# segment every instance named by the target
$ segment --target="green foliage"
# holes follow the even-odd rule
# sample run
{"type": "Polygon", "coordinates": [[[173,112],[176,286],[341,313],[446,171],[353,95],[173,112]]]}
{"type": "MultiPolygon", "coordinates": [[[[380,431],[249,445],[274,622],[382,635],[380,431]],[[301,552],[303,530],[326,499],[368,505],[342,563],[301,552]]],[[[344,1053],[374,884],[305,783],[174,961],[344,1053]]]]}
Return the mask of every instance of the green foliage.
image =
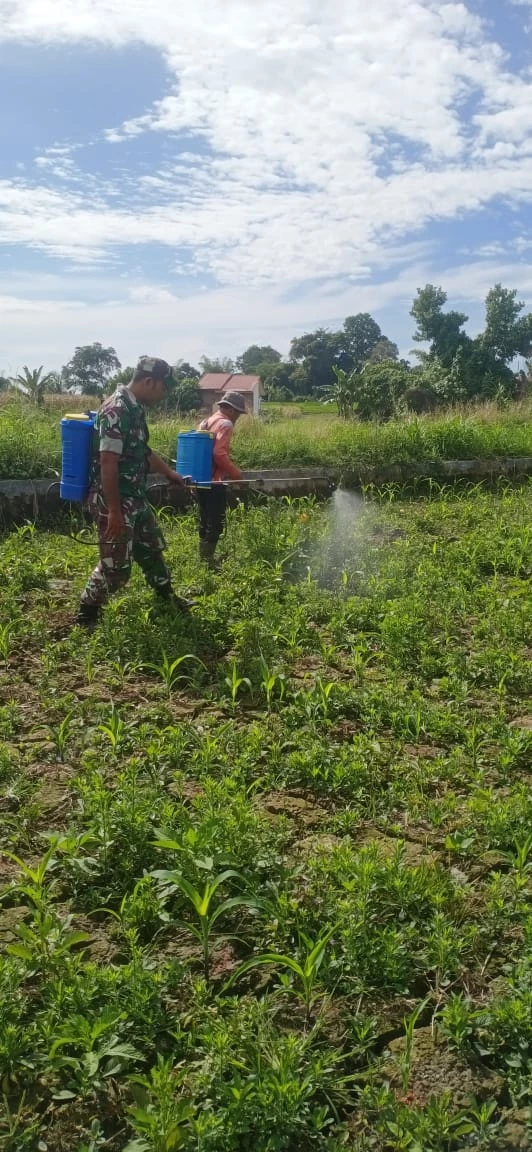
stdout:
{"type": "Polygon", "coordinates": [[[236,361],[236,365],[237,371],[245,374],[258,372],[261,365],[269,365],[280,364],[281,360],[281,354],[270,345],[262,346],[254,344],[247,348],[236,361]]]}
{"type": "Polygon", "coordinates": [[[465,334],[462,328],[468,317],[455,311],[442,312],[447,296],[443,289],[429,285],[418,291],[411,312],[418,325],[414,340],[428,342],[430,347],[428,357],[424,356],[424,368],[429,371],[434,368],[433,380],[424,373],[424,384],[432,383],[445,402],[455,403],[474,398],[490,399],[516,396],[518,382],[509,367],[517,355],[529,356],[532,345],[532,314],[520,317],[525,304],[517,300],[517,291],[503,288],[501,284],[496,284],[487,295],[485,303],[486,315],[485,330],[473,339],[465,334]]]}
{"type": "Polygon", "coordinates": [[[44,403],[44,398],[47,391],[58,391],[57,375],[53,373],[43,374],[43,367],[42,365],[37,369],[31,370],[26,366],[24,366],[22,372],[15,377],[14,382],[16,385],[20,385],[21,389],[29,394],[29,398],[41,408],[44,403]]]}
{"type": "MultiPolygon", "coordinates": [[[[197,586],[201,609],[191,621],[158,608],[137,574],[90,638],[68,627],[91,557],[72,538],[28,525],[4,536],[0,567],[4,651],[0,661],[0,1145],[11,1152],[52,1149],[210,1152],[323,1152],[504,1147],[528,1141],[525,1118],[530,1105],[532,801],[530,795],[531,485],[450,485],[433,480],[421,486],[371,485],[333,501],[281,500],[231,508],[223,543],[224,584],[200,569],[194,512],[165,520],[169,562],[185,585],[197,586]]],[[[468,445],[480,424],[455,419],[356,426],[359,446],[420,454],[468,445]]],[[[345,452],[354,428],[333,422],[345,452]]]]}
{"type": "Polygon", "coordinates": [[[199,360],[201,374],[210,373],[234,373],[235,367],[233,360],[227,356],[215,357],[215,358],[204,355],[199,360]]]}
{"type": "Polygon", "coordinates": [[[121,365],[114,348],[110,347],[105,348],[98,342],[89,345],[77,347],[72,358],[62,369],[62,379],[65,387],[78,390],[85,395],[101,395],[110,377],[121,369],[121,365]]]}

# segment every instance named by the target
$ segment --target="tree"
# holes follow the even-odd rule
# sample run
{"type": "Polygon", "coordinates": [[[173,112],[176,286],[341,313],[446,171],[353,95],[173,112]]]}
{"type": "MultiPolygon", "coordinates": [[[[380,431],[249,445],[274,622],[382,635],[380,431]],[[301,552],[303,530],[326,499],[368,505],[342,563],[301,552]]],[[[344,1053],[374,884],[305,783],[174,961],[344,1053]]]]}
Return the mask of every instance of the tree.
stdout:
{"type": "Polygon", "coordinates": [[[234,364],[231,358],[227,357],[210,358],[205,355],[201,357],[199,362],[202,374],[209,373],[230,373],[234,372],[234,364]]]}
{"type": "Polygon", "coordinates": [[[201,409],[202,399],[197,380],[193,378],[183,378],[177,381],[168,398],[170,404],[174,402],[177,410],[181,415],[201,409]]]}
{"type": "Polygon", "coordinates": [[[486,298],[486,323],[482,338],[482,344],[496,360],[506,365],[518,355],[528,358],[532,352],[532,313],[524,317],[519,316],[525,306],[523,301],[517,301],[517,290],[504,289],[499,282],[491,289],[486,298]]]}
{"type": "Polygon", "coordinates": [[[380,363],[389,360],[397,361],[399,357],[399,351],[397,345],[386,337],[382,336],[373,348],[368,358],[369,362],[374,363],[380,363]]]}
{"type": "Polygon", "coordinates": [[[353,369],[362,367],[364,363],[370,359],[372,353],[383,337],[380,327],[369,313],[360,313],[346,318],[343,325],[344,349],[341,359],[346,362],[341,366],[353,369]]]}
{"type": "Polygon", "coordinates": [[[61,373],[57,371],[53,371],[48,374],[46,386],[46,392],[49,394],[62,394],[63,389],[61,373]]]}
{"type": "Polygon", "coordinates": [[[199,370],[189,363],[181,359],[178,359],[173,367],[172,374],[177,382],[187,380],[199,380],[200,376],[199,370]]]}
{"type": "Polygon", "coordinates": [[[293,379],[297,379],[297,389],[303,394],[319,391],[332,385],[334,377],[333,367],[345,367],[340,362],[343,340],[342,334],[333,332],[321,328],[313,332],[293,339],[290,346],[290,359],[301,371],[297,374],[293,371],[293,379]]]}
{"type": "Polygon", "coordinates": [[[447,295],[442,288],[427,283],[424,289],[419,288],[410,313],[418,324],[413,339],[418,342],[428,342],[430,346],[430,355],[437,358],[444,368],[450,367],[458,349],[472,343],[462,330],[463,325],[468,319],[467,315],[456,311],[442,312],[443,306],[447,300],[447,295]]]}
{"type": "Polygon", "coordinates": [[[20,386],[21,390],[26,390],[31,400],[39,406],[44,405],[44,397],[49,383],[53,382],[53,373],[43,375],[43,368],[42,364],[38,369],[31,370],[25,365],[21,373],[14,377],[14,384],[20,386]]]}
{"type": "Polygon", "coordinates": [[[239,372],[246,373],[257,373],[260,365],[279,363],[282,358],[280,353],[271,346],[261,346],[254,344],[249,347],[236,361],[236,366],[239,372]]]}
{"type": "Polygon", "coordinates": [[[517,355],[528,355],[532,349],[532,315],[520,316],[525,304],[517,300],[517,292],[495,284],[486,297],[486,320],[484,332],[472,339],[461,329],[468,317],[456,311],[442,312],[447,297],[443,289],[428,285],[417,293],[411,312],[419,324],[414,339],[429,341],[430,351],[418,353],[424,376],[431,375],[430,384],[444,401],[454,403],[472,399],[512,398],[518,394],[519,383],[510,366],[517,355]]]}
{"type": "Polygon", "coordinates": [[[355,392],[356,415],[362,420],[388,420],[395,414],[399,402],[405,393],[411,382],[411,373],[408,367],[393,360],[389,360],[378,363],[367,362],[361,371],[355,374],[356,387],[355,392]]]}
{"type": "Polygon", "coordinates": [[[367,361],[361,370],[356,369],[349,373],[342,369],[335,368],[336,384],[328,388],[325,402],[335,402],[340,416],[344,418],[351,418],[355,416],[362,420],[385,420],[394,415],[399,401],[409,386],[411,373],[408,367],[392,360],[376,363],[367,361]]]}
{"type": "Polygon", "coordinates": [[[257,364],[256,371],[260,378],[262,389],[262,393],[266,399],[275,398],[275,394],[281,390],[285,393],[293,394],[294,386],[293,377],[294,365],[286,362],[281,361],[257,364]]]}
{"type": "Polygon", "coordinates": [[[361,368],[379,348],[379,359],[396,359],[398,355],[397,347],[383,335],[377,322],[366,312],[347,317],[340,331],[330,331],[322,328],[292,340],[290,347],[290,359],[303,371],[305,386],[299,389],[304,392],[322,392],[324,388],[335,387],[335,369],[340,369],[348,373],[361,368]]]}
{"type": "Polygon", "coordinates": [[[105,393],[109,395],[113,393],[117,388],[129,385],[133,377],[135,370],[135,368],[131,366],[126,366],[109,376],[105,385],[105,393]]]}
{"type": "Polygon", "coordinates": [[[98,342],[89,345],[77,347],[71,360],[63,367],[62,376],[64,384],[69,388],[78,390],[87,395],[95,395],[102,394],[110,377],[121,369],[121,365],[114,348],[110,347],[105,348],[98,342]]]}
{"type": "Polygon", "coordinates": [[[0,393],[7,392],[10,387],[10,379],[0,374],[0,393]]]}

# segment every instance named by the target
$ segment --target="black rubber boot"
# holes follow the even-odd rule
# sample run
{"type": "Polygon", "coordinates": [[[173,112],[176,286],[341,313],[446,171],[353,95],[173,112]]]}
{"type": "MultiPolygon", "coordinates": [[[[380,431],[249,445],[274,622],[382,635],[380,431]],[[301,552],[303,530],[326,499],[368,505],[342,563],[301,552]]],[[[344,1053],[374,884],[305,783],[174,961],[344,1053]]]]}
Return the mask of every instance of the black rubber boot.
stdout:
{"type": "Polygon", "coordinates": [[[154,590],[158,598],[164,601],[184,614],[188,614],[194,606],[194,601],[188,600],[177,595],[174,591],[170,583],[155,588],[154,590]]]}
{"type": "Polygon", "coordinates": [[[88,630],[92,630],[97,626],[101,613],[101,606],[97,605],[81,603],[75,620],[75,624],[88,630]]]}
{"type": "Polygon", "coordinates": [[[206,540],[200,540],[199,545],[199,550],[200,560],[206,564],[209,569],[216,570],[219,566],[219,561],[215,560],[216,543],[206,540]]]}

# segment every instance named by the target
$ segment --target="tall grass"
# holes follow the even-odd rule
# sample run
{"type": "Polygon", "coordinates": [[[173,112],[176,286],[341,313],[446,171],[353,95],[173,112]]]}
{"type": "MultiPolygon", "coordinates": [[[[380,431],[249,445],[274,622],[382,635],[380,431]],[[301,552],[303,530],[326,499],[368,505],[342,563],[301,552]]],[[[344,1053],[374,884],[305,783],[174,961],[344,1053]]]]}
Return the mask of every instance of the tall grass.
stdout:
{"type": "MultiPolygon", "coordinates": [[[[344,422],[327,413],[323,415],[292,412],[289,417],[281,413],[274,421],[245,419],[237,427],[234,445],[235,460],[245,469],[316,466],[336,469],[345,474],[356,475],[359,470],[419,461],[532,456],[532,402],[528,400],[502,410],[493,405],[451,410],[435,416],[409,417],[383,424],[344,422]]],[[[41,409],[19,398],[0,404],[0,478],[51,476],[61,470],[60,420],[64,412],[94,406],[94,399],[55,397],[41,409]]],[[[155,416],[151,421],[151,440],[153,447],[169,458],[175,458],[177,436],[180,430],[191,427],[193,420],[155,416]]]]}

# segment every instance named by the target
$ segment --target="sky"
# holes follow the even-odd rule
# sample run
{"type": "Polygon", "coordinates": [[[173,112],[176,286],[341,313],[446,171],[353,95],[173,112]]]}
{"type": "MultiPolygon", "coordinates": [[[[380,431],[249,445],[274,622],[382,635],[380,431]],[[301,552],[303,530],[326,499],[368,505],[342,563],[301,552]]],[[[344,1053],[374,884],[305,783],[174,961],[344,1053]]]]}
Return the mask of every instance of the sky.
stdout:
{"type": "Polygon", "coordinates": [[[0,373],[13,374],[25,364],[59,369],[77,346],[97,340],[115,347],[123,365],[146,353],[196,362],[202,354],[236,356],[251,343],[268,343],[287,353],[291,338],[318,327],[338,328],[346,315],[368,310],[408,356],[415,326],[409,312],[416,289],[431,281],[446,288],[450,305],[468,313],[470,334],[482,329],[484,296],[495,281],[516,289],[532,312],[532,0],[400,0],[196,0],[188,5],[149,0],[0,0],[0,373]]]}

